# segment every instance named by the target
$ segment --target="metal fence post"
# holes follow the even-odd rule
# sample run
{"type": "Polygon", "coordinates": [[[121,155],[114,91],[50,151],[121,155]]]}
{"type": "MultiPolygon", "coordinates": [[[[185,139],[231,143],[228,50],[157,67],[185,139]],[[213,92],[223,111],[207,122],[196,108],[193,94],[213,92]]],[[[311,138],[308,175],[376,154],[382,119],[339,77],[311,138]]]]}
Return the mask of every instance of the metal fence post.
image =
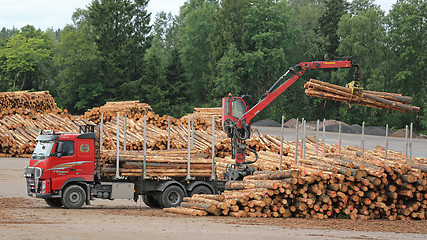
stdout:
{"type": "Polygon", "coordinates": [[[304,118],[302,118],[301,125],[301,145],[300,154],[300,158],[303,158],[303,147],[304,143],[303,139],[304,133],[304,118]]]}
{"type": "Polygon", "coordinates": [[[363,120],[362,127],[362,133],[361,146],[361,150],[363,156],[364,154],[364,133],[365,127],[365,123],[363,120]]]}
{"type": "Polygon", "coordinates": [[[408,151],[408,141],[407,143],[408,137],[408,125],[406,125],[405,130],[405,147],[404,145],[405,149],[404,151],[405,155],[405,161],[409,160],[408,159],[408,154],[407,149],[408,151]]]}
{"type": "Polygon", "coordinates": [[[295,146],[295,164],[297,164],[298,154],[298,147],[299,143],[297,142],[299,142],[298,129],[299,121],[297,117],[296,122],[296,131],[295,146]]]}
{"type": "Polygon", "coordinates": [[[325,121],[327,120],[323,119],[323,132],[322,147],[322,157],[325,157],[325,143],[326,145],[325,138],[325,121]]]}
{"type": "Polygon", "coordinates": [[[320,121],[318,118],[316,128],[316,156],[318,156],[319,148],[319,127],[320,121]]]}
{"type": "Polygon", "coordinates": [[[386,124],[386,132],[385,147],[385,159],[387,159],[388,155],[387,151],[388,153],[388,124],[386,124]]]}
{"type": "Polygon", "coordinates": [[[304,120],[303,127],[303,144],[302,142],[303,150],[303,157],[305,160],[306,154],[306,122],[308,121],[304,120]]]}

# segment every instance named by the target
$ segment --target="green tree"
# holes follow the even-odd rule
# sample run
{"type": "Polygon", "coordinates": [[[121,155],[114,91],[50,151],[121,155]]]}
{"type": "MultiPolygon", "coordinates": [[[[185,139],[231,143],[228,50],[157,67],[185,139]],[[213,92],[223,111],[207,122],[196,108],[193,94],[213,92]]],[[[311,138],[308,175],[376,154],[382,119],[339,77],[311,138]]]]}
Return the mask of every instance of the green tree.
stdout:
{"type": "Polygon", "coordinates": [[[180,117],[191,111],[190,105],[191,96],[190,85],[187,79],[185,74],[185,70],[182,63],[179,51],[180,50],[176,48],[172,48],[170,55],[169,62],[166,69],[166,84],[165,89],[167,92],[167,98],[170,102],[170,106],[171,108],[169,114],[175,117],[180,117]]]}
{"type": "Polygon", "coordinates": [[[291,20],[293,26],[296,26],[298,30],[295,33],[295,43],[288,48],[287,52],[289,56],[289,62],[293,64],[304,61],[308,61],[319,60],[319,57],[323,57],[325,53],[324,47],[325,43],[322,34],[316,31],[319,27],[319,20],[324,11],[324,6],[323,1],[313,0],[290,0],[289,5],[293,13],[291,20]]]}
{"type": "Polygon", "coordinates": [[[327,53],[331,54],[335,54],[337,49],[339,45],[339,38],[337,32],[338,28],[338,24],[342,16],[346,13],[347,3],[345,0],[325,0],[325,10],[319,20],[319,30],[321,34],[325,37],[325,45],[327,53]]]}
{"type": "Polygon", "coordinates": [[[422,0],[398,0],[389,13],[388,18],[389,46],[393,53],[392,59],[395,61],[390,61],[390,67],[389,72],[391,76],[389,83],[389,89],[399,90],[399,93],[412,96],[414,99],[414,105],[420,106],[423,109],[417,114],[406,115],[402,122],[407,125],[411,121],[415,122],[415,128],[422,131],[427,132],[427,111],[424,109],[427,104],[427,31],[427,2],[422,0]]]}
{"type": "MultiPolygon", "coordinates": [[[[351,12],[342,16],[337,32],[341,40],[337,51],[340,55],[347,56],[353,56],[363,70],[363,80],[361,83],[365,89],[380,91],[387,91],[387,80],[386,71],[388,63],[387,59],[390,57],[386,44],[386,39],[385,18],[384,13],[379,6],[373,4],[372,1],[360,0],[352,2],[350,6],[351,12]]],[[[340,104],[340,119],[350,123],[359,123],[365,120],[368,125],[375,125],[391,123],[391,118],[387,116],[388,111],[380,111],[364,107],[355,106],[350,109],[346,104],[340,104]]],[[[343,85],[351,81],[353,76],[353,72],[348,70],[339,70],[332,73],[332,78],[341,85],[343,85]]]]}
{"type": "MultiPolygon", "coordinates": [[[[248,48],[242,56],[243,62],[245,63],[244,72],[241,76],[241,86],[244,86],[244,93],[248,93],[252,96],[249,101],[250,105],[257,103],[255,97],[261,97],[270,86],[285,72],[288,67],[287,56],[285,50],[293,44],[295,35],[294,33],[295,29],[290,24],[292,14],[285,1],[276,1],[252,0],[250,9],[245,24],[245,40],[248,44],[248,48]]],[[[283,98],[280,98],[273,103],[271,108],[266,109],[263,116],[278,118],[282,114],[279,106],[284,106],[283,98]]]]}
{"type": "Polygon", "coordinates": [[[181,50],[181,54],[186,72],[187,78],[191,85],[193,101],[203,103],[208,101],[209,92],[212,87],[209,83],[208,78],[211,74],[209,70],[209,60],[211,56],[211,45],[209,38],[213,28],[213,17],[218,5],[217,1],[209,0],[189,0],[181,8],[179,19],[181,42],[182,46],[181,50]]]}
{"type": "Polygon", "coordinates": [[[6,29],[4,26],[0,32],[0,48],[3,48],[8,39],[14,34],[19,32],[19,30],[14,28],[10,29],[6,29]]]}
{"type": "Polygon", "coordinates": [[[21,31],[9,38],[4,48],[0,50],[0,70],[3,76],[3,90],[21,90],[34,89],[39,90],[45,88],[45,76],[42,70],[44,69],[51,59],[51,54],[52,40],[40,30],[36,30],[33,26],[27,25],[21,29],[21,31]]]}
{"type": "Polygon", "coordinates": [[[120,86],[124,83],[139,79],[144,71],[143,59],[145,51],[149,47],[150,39],[148,35],[150,31],[149,23],[150,19],[150,15],[146,9],[148,0],[94,0],[88,8],[88,13],[87,17],[88,23],[94,27],[93,31],[96,36],[95,41],[103,61],[102,64],[103,83],[105,88],[104,95],[107,99],[112,99],[120,97],[126,97],[128,93],[124,92],[119,92],[120,86]]]}
{"type": "MultiPolygon", "coordinates": [[[[127,97],[125,99],[133,100],[137,99],[150,105],[156,113],[162,115],[170,112],[170,101],[166,98],[168,93],[165,89],[166,82],[165,81],[165,72],[162,66],[161,57],[158,55],[159,51],[148,51],[144,58],[144,62],[145,70],[140,78],[136,80],[126,83],[122,85],[120,90],[127,93],[127,97]]],[[[148,50],[156,50],[151,48],[148,50]]]]}
{"type": "Polygon", "coordinates": [[[228,92],[236,94],[241,92],[242,88],[242,83],[239,75],[243,72],[239,71],[243,66],[242,55],[247,47],[245,36],[245,26],[246,18],[249,12],[250,4],[250,0],[225,0],[221,2],[221,6],[216,12],[214,16],[214,26],[210,36],[211,45],[212,51],[209,65],[211,72],[208,82],[208,86],[214,86],[213,90],[210,94],[214,103],[220,103],[222,97],[227,96],[228,92]]]}
{"type": "Polygon", "coordinates": [[[87,109],[102,105],[105,101],[103,95],[104,89],[102,81],[101,66],[102,60],[100,52],[95,43],[94,35],[91,32],[93,28],[80,18],[79,14],[86,14],[85,11],[79,10],[74,14],[75,26],[69,25],[62,30],[60,41],[56,45],[54,51],[54,62],[58,72],[56,85],[57,85],[57,101],[59,106],[66,107],[71,113],[82,113],[87,109]]]}

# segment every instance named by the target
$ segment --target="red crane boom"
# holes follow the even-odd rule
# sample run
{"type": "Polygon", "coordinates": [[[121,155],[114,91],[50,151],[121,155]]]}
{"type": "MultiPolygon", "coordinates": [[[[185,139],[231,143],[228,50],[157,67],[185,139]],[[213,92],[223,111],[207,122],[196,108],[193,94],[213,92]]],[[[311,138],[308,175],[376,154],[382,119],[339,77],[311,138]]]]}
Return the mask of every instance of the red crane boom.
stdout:
{"type": "Polygon", "coordinates": [[[230,94],[222,100],[222,125],[224,130],[231,139],[232,147],[232,158],[236,158],[236,164],[232,164],[227,167],[227,170],[224,174],[226,179],[235,180],[240,179],[247,175],[251,174],[251,172],[255,170],[247,165],[254,162],[245,162],[246,150],[253,152],[257,157],[256,152],[249,148],[246,148],[246,141],[250,136],[250,121],[257,115],[275,99],[300,78],[309,69],[351,68],[356,66],[355,78],[356,82],[360,77],[361,79],[359,66],[355,61],[348,59],[345,60],[331,61],[324,61],[302,62],[298,64],[293,68],[291,67],[285,74],[281,76],[271,88],[263,94],[263,99],[261,100],[249,110],[245,102],[242,97],[235,97],[230,94]],[[285,77],[290,72],[295,74],[285,82],[281,83],[285,77]],[[281,85],[277,87],[280,83],[281,85]]]}

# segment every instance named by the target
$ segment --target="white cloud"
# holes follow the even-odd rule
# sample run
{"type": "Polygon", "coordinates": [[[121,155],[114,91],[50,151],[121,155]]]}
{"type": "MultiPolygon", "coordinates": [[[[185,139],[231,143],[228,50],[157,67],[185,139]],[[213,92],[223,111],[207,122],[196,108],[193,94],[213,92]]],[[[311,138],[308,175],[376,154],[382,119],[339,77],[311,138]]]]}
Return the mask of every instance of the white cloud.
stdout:
{"type": "Polygon", "coordinates": [[[4,0],[0,0],[0,27],[12,28],[13,27],[20,28],[28,24],[32,25],[43,30],[51,27],[55,28],[62,28],[67,24],[72,23],[71,17],[76,8],[85,8],[91,0],[20,0],[16,1],[4,0]]]}

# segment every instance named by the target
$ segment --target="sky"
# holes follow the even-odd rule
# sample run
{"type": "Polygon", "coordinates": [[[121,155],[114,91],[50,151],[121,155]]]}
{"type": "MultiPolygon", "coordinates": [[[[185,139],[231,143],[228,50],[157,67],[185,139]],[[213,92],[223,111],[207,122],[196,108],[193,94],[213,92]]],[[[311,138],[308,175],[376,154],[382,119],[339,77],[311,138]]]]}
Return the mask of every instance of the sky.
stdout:
{"type": "MultiPolygon", "coordinates": [[[[49,28],[57,29],[62,28],[67,24],[72,24],[71,16],[75,9],[80,8],[86,9],[88,5],[92,0],[0,0],[0,29],[3,27],[10,29],[14,27],[19,29],[28,24],[32,25],[36,28],[40,28],[42,30],[49,28]]],[[[154,17],[156,13],[161,11],[170,12],[175,15],[179,13],[179,9],[186,0],[150,0],[148,6],[148,11],[152,13],[152,17],[154,17]]],[[[387,12],[397,0],[375,0],[375,3],[381,6],[381,8],[387,12]]]]}

